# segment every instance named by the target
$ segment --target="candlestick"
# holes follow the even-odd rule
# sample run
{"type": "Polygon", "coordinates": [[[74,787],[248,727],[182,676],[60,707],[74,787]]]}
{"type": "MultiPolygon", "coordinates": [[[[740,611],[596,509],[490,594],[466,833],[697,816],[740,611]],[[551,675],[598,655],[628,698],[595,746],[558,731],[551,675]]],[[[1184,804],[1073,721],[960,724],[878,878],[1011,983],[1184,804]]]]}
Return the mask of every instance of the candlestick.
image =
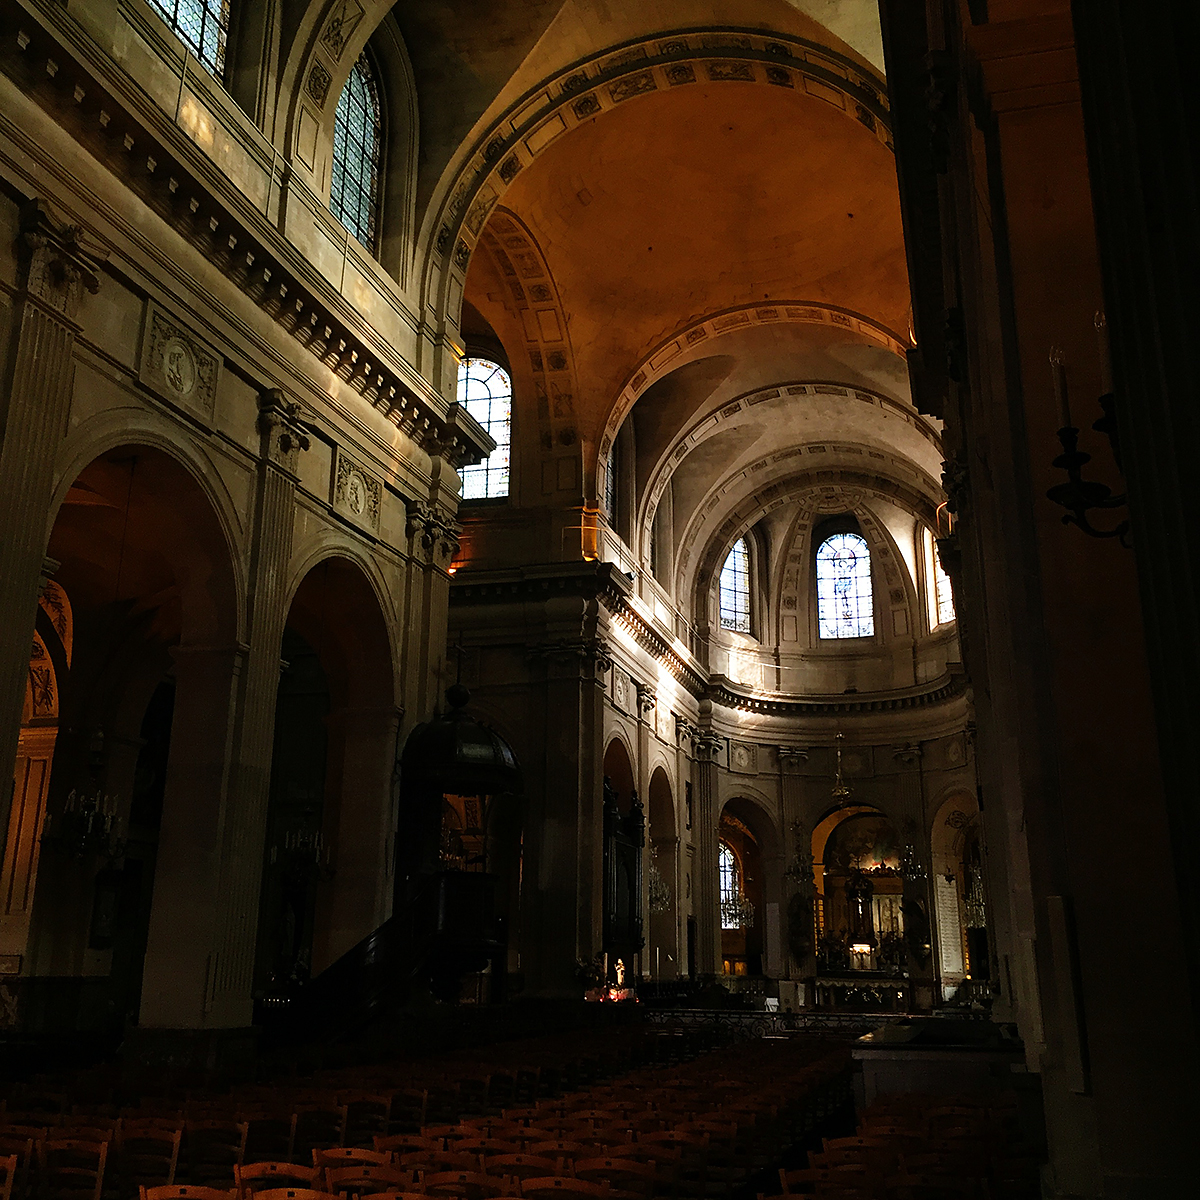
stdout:
{"type": "Polygon", "coordinates": [[[1094,318],[1094,322],[1097,338],[1100,363],[1101,387],[1101,395],[1107,395],[1113,392],[1111,361],[1111,349],[1108,334],[1106,316],[1103,311],[1097,311],[1094,318]]]}
{"type": "Polygon", "coordinates": [[[1055,346],[1050,352],[1049,360],[1051,365],[1055,397],[1060,409],[1061,428],[1069,428],[1073,427],[1069,405],[1068,387],[1064,360],[1062,350],[1055,346]]]}

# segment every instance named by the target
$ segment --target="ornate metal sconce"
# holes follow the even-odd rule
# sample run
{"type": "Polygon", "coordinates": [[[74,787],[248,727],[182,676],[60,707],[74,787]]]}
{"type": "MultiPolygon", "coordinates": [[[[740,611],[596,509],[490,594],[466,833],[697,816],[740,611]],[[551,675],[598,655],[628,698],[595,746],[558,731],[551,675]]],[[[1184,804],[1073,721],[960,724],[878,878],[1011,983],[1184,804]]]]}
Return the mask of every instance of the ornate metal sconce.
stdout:
{"type": "Polygon", "coordinates": [[[118,797],[104,790],[102,778],[105,759],[103,730],[95,730],[89,748],[88,782],[68,792],[62,813],[53,816],[47,812],[40,837],[43,845],[82,860],[90,855],[112,861],[124,857],[127,843],[121,832],[118,797]]]}
{"type": "MultiPolygon", "coordinates": [[[[1049,352],[1055,396],[1058,403],[1062,424],[1057,433],[1063,452],[1053,460],[1053,465],[1066,471],[1068,480],[1047,490],[1046,497],[1067,510],[1062,518],[1063,524],[1075,524],[1089,536],[1095,538],[1117,538],[1126,549],[1130,523],[1127,517],[1111,529],[1101,529],[1092,524],[1088,515],[1092,510],[1110,510],[1126,507],[1126,494],[1114,495],[1108,486],[1097,481],[1082,479],[1082,469],[1091,459],[1090,455],[1078,449],[1079,429],[1072,422],[1065,364],[1062,351],[1056,347],[1049,352]]],[[[1108,435],[1119,470],[1120,456],[1115,437],[1114,402],[1107,365],[1106,325],[1103,314],[1097,313],[1095,322],[1101,349],[1102,385],[1106,388],[1099,401],[1103,416],[1093,423],[1092,429],[1108,435]]]]}

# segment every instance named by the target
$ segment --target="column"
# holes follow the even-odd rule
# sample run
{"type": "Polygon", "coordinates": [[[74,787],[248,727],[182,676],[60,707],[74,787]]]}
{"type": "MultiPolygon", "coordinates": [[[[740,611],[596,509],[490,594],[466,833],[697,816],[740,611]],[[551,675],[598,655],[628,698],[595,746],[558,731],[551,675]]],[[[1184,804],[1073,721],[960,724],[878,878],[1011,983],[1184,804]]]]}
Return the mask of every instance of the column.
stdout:
{"type": "MultiPolygon", "coordinates": [[[[603,864],[602,785],[603,676],[611,664],[603,641],[595,637],[571,637],[540,644],[531,650],[544,664],[542,728],[544,751],[541,761],[525,765],[526,799],[522,966],[527,976],[527,991],[543,995],[578,996],[575,962],[592,960],[602,949],[603,864]]],[[[590,625],[587,600],[566,597],[546,603],[547,617],[565,617],[573,609],[590,625]]]]}
{"type": "Polygon", "coordinates": [[[695,794],[693,880],[694,912],[697,925],[697,973],[702,976],[714,977],[721,962],[721,923],[719,914],[718,833],[719,816],[718,795],[718,774],[720,754],[724,748],[724,739],[703,731],[696,739],[697,766],[695,794]]]}
{"type": "Polygon", "coordinates": [[[780,768],[780,788],[782,819],[782,835],[785,847],[790,847],[791,861],[785,866],[784,875],[787,885],[784,890],[786,907],[785,922],[785,974],[794,979],[813,975],[815,971],[815,917],[813,903],[814,886],[811,855],[811,832],[802,821],[803,787],[799,768],[808,759],[808,750],[797,746],[779,746],[777,751],[780,768]]]}
{"type": "MultiPolygon", "coordinates": [[[[4,514],[0,548],[0,626],[5,633],[0,650],[0,779],[9,780],[13,775],[43,563],[47,517],[52,495],[56,447],[66,430],[73,385],[73,347],[79,327],[76,318],[82,295],[99,289],[97,256],[82,247],[80,229],[57,222],[43,201],[31,200],[21,210],[18,243],[20,270],[13,312],[9,349],[8,396],[0,396],[0,513],[4,514]]],[[[11,788],[0,788],[0,830],[8,828],[11,788]]]]}

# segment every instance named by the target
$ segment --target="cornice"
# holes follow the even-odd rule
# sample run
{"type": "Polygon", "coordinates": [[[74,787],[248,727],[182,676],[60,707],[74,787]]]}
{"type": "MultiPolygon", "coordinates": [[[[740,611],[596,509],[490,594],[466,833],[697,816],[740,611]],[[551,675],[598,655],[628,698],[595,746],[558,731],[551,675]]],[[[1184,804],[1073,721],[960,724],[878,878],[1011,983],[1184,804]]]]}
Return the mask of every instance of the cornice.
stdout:
{"type": "Polygon", "coordinates": [[[967,676],[953,672],[916,687],[881,693],[800,697],[754,691],[740,687],[721,674],[711,674],[654,625],[634,602],[630,580],[611,563],[584,562],[542,565],[512,570],[461,571],[450,581],[450,606],[514,603],[570,594],[597,600],[631,639],[668,671],[697,701],[708,700],[721,707],[766,716],[813,717],[892,712],[933,707],[967,694],[967,676]]]}
{"type": "Polygon", "coordinates": [[[231,282],[310,353],[429,454],[447,457],[456,467],[481,460],[491,448],[487,434],[455,402],[448,402],[367,323],[349,302],[271,225],[199,147],[112,63],[62,9],[37,14],[16,0],[0,0],[0,70],[151,208],[204,255],[231,282]]]}

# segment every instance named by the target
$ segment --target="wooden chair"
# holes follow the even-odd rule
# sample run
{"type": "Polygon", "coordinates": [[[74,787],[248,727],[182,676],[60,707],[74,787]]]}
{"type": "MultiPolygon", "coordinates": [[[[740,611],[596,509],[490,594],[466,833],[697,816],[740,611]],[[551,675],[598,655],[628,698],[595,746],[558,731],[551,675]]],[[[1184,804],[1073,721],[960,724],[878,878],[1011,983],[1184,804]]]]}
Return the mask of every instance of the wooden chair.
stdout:
{"type": "Polygon", "coordinates": [[[456,1197],[465,1200],[483,1200],[508,1194],[507,1181],[486,1174],[477,1169],[473,1171],[450,1171],[430,1173],[424,1176],[423,1185],[426,1196],[456,1197]]]}
{"type": "Polygon", "coordinates": [[[171,1123],[148,1120],[123,1121],[115,1142],[116,1157],[115,1172],[120,1182],[121,1192],[124,1197],[131,1196],[135,1187],[154,1187],[174,1184],[179,1160],[182,1137],[182,1128],[169,1128],[171,1123]]]}
{"type": "Polygon", "coordinates": [[[237,1200],[236,1189],[225,1190],[203,1186],[177,1184],[168,1186],[149,1187],[141,1186],[139,1190],[139,1200],[237,1200]]]}
{"type": "Polygon", "coordinates": [[[296,1117],[294,1112],[285,1113],[280,1112],[249,1111],[239,1114],[248,1128],[244,1148],[244,1158],[254,1162],[289,1162],[293,1157],[296,1117]]]}
{"type": "Polygon", "coordinates": [[[388,1191],[361,1196],[360,1200],[428,1200],[424,1192],[416,1192],[388,1191]]]}
{"type": "Polygon", "coordinates": [[[316,1167],[309,1168],[288,1162],[267,1161],[234,1166],[235,1187],[240,1197],[244,1198],[263,1190],[297,1188],[304,1190],[314,1190],[320,1173],[316,1167]]]}
{"type": "Polygon", "coordinates": [[[274,1189],[266,1189],[254,1194],[264,1200],[339,1200],[339,1198],[319,1190],[298,1188],[278,1188],[274,1189]]]}
{"type": "Polygon", "coordinates": [[[658,1172],[653,1165],[623,1158],[595,1158],[575,1161],[574,1174],[577,1179],[607,1184],[619,1188],[623,1191],[646,1197],[652,1196],[659,1182],[658,1172]]]}
{"type": "Polygon", "coordinates": [[[394,1188],[400,1190],[416,1190],[421,1178],[419,1172],[406,1170],[392,1165],[364,1164],[354,1164],[340,1167],[329,1166],[324,1169],[325,1188],[330,1194],[359,1196],[394,1188]]]}
{"type": "Polygon", "coordinates": [[[393,1134],[385,1137],[377,1136],[373,1138],[375,1151],[393,1156],[397,1154],[405,1153],[416,1150],[432,1150],[441,1147],[441,1140],[427,1137],[420,1134],[393,1134]]]}
{"type": "Polygon", "coordinates": [[[100,1141],[47,1138],[37,1144],[40,1196],[41,1200],[101,1200],[109,1147],[108,1141],[100,1141]]]}
{"type": "Polygon", "coordinates": [[[229,1119],[202,1119],[185,1121],[182,1148],[183,1171],[189,1185],[210,1187],[227,1182],[234,1187],[234,1169],[244,1162],[248,1128],[247,1124],[229,1119]]]}
{"type": "Polygon", "coordinates": [[[323,1103],[307,1103],[297,1105],[293,1116],[292,1149],[289,1157],[297,1156],[307,1158],[314,1149],[325,1149],[345,1146],[345,1140],[348,1114],[346,1105],[323,1103]]]}
{"type": "Polygon", "coordinates": [[[572,1198],[570,1200],[601,1200],[611,1194],[607,1185],[570,1176],[551,1176],[526,1179],[521,1182],[521,1196],[526,1198],[555,1196],[572,1198]]]}
{"type": "Polygon", "coordinates": [[[378,1136],[387,1136],[390,1131],[392,1102],[391,1095],[361,1091],[339,1091],[336,1101],[346,1109],[345,1145],[352,1147],[372,1145],[372,1139],[378,1136]]]}
{"type": "Polygon", "coordinates": [[[0,1200],[13,1200],[14,1192],[20,1159],[17,1154],[12,1154],[0,1158],[0,1200]]]}
{"type": "Polygon", "coordinates": [[[380,1167],[392,1166],[395,1157],[391,1151],[380,1151],[354,1147],[335,1147],[333,1148],[317,1148],[312,1150],[313,1165],[321,1169],[340,1168],[355,1165],[370,1165],[380,1167]]]}
{"type": "Polygon", "coordinates": [[[563,1160],[534,1155],[518,1153],[502,1153],[493,1155],[486,1155],[483,1160],[483,1169],[486,1174],[516,1180],[557,1175],[561,1173],[563,1160]]]}

